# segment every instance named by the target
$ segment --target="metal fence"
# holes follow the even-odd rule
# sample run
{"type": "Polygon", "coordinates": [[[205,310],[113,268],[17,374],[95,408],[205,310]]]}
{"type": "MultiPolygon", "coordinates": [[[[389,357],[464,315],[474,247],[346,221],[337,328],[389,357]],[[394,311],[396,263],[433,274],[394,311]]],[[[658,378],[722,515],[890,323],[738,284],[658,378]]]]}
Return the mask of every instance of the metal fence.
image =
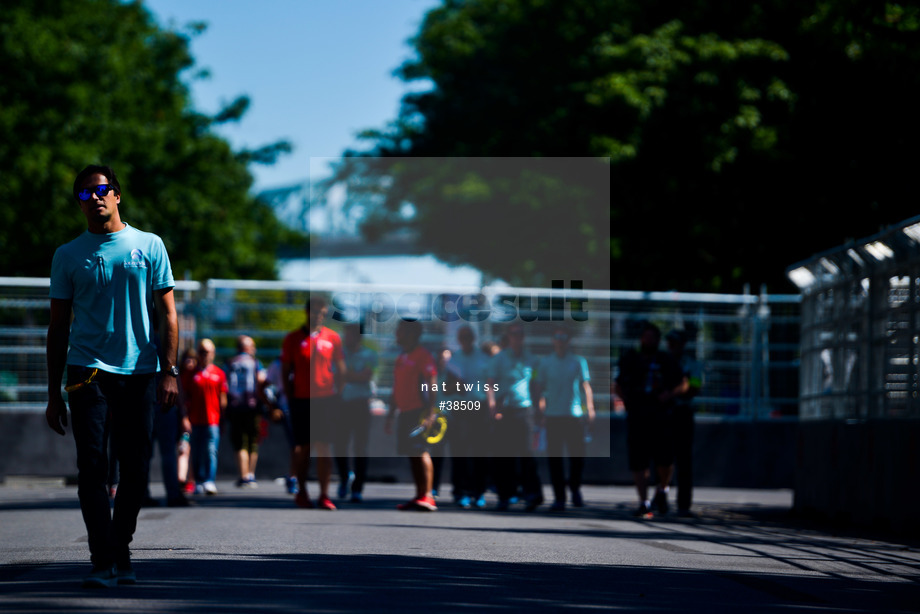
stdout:
{"type": "MultiPolygon", "coordinates": [[[[0,278],[0,411],[44,411],[47,401],[46,337],[50,311],[49,295],[50,280],[46,278],[0,278]]],[[[192,281],[177,282],[182,339],[187,344],[194,336],[193,296],[200,290],[202,284],[192,281]]]]}
{"type": "MultiPolygon", "coordinates": [[[[526,348],[537,355],[552,352],[551,332],[561,322],[574,332],[572,350],[587,358],[598,410],[605,413],[616,409],[610,386],[620,355],[637,344],[641,324],[648,319],[665,332],[680,327],[689,333],[688,351],[703,365],[703,388],[696,401],[700,417],[774,420],[798,415],[799,339],[799,296],[756,294],[731,295],[526,288],[447,288],[225,280],[211,280],[206,283],[187,281],[177,283],[176,300],[180,316],[181,347],[190,347],[198,338],[210,337],[218,347],[218,362],[232,354],[238,334],[253,336],[263,363],[277,358],[284,335],[305,322],[304,304],[310,292],[324,293],[331,301],[329,325],[334,328],[358,314],[364,321],[364,341],[381,356],[376,378],[379,397],[386,400],[391,385],[393,363],[398,353],[393,331],[403,309],[424,320],[423,344],[433,351],[444,347],[456,349],[456,329],[469,323],[480,341],[500,342],[507,326],[515,320],[526,323],[526,348]]],[[[45,339],[49,314],[48,279],[0,278],[0,411],[41,411],[46,403],[45,339]]]]}
{"type": "Polygon", "coordinates": [[[612,356],[614,363],[625,349],[636,346],[642,322],[651,321],[666,333],[673,328],[685,329],[690,339],[686,351],[703,366],[703,387],[695,401],[698,416],[749,419],[778,419],[795,417],[798,413],[798,376],[799,296],[769,295],[763,290],[760,295],[744,294],[739,295],[656,292],[650,293],[612,292],[610,316],[613,323],[612,356]]]}
{"type": "Polygon", "coordinates": [[[837,248],[790,268],[789,277],[802,289],[802,363],[801,414],[804,419],[920,418],[920,292],[920,216],[872,237],[837,248]]]}

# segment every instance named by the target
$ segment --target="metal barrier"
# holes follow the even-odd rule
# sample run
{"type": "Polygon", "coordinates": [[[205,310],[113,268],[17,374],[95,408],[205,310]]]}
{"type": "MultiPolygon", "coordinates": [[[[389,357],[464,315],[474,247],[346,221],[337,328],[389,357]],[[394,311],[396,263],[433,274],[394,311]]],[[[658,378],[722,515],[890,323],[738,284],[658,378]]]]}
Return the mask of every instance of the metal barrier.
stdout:
{"type": "MultiPolygon", "coordinates": [[[[49,293],[50,283],[49,278],[18,278],[0,277],[0,411],[44,411],[47,401],[46,337],[50,311],[49,293]]],[[[178,305],[183,331],[183,340],[188,341],[189,337],[189,308],[193,303],[187,301],[178,305]]],[[[187,299],[199,291],[202,284],[192,281],[177,282],[177,290],[187,299]]]]}
{"type": "Polygon", "coordinates": [[[612,355],[615,359],[625,350],[636,345],[641,322],[648,320],[656,324],[665,333],[674,328],[685,329],[689,338],[686,350],[702,367],[704,385],[695,401],[698,416],[749,419],[776,419],[796,417],[798,412],[798,381],[799,297],[795,295],[769,295],[763,290],[759,296],[746,293],[739,295],[662,292],[611,292],[611,316],[613,323],[612,355]]]}
{"type": "MultiPolygon", "coordinates": [[[[181,347],[191,347],[197,338],[210,337],[218,347],[218,363],[233,354],[237,335],[253,336],[264,364],[279,356],[282,338],[305,321],[304,303],[310,292],[325,294],[331,300],[329,324],[334,328],[359,314],[364,320],[364,342],[378,352],[381,361],[376,376],[379,397],[386,400],[391,385],[393,363],[398,352],[393,333],[401,308],[424,320],[423,344],[433,351],[443,347],[456,349],[456,330],[465,323],[475,330],[478,341],[499,341],[510,321],[525,321],[527,334],[526,348],[537,355],[552,352],[552,328],[562,322],[573,331],[572,350],[587,358],[598,411],[612,411],[611,383],[620,354],[637,344],[640,324],[649,319],[665,332],[682,327],[689,335],[688,351],[703,365],[703,388],[696,401],[700,416],[747,419],[774,419],[798,415],[798,374],[799,296],[778,295],[736,295],[499,287],[473,288],[300,283],[271,281],[211,280],[204,284],[191,281],[177,282],[176,301],[180,317],[181,347]]],[[[41,411],[46,402],[45,338],[48,320],[48,279],[0,278],[0,411],[41,411]]]]}
{"type": "Polygon", "coordinates": [[[920,419],[920,336],[917,331],[920,323],[920,219],[919,215],[871,237],[827,251],[790,268],[787,274],[802,290],[802,377],[801,402],[803,419],[835,419],[862,420],[879,418],[920,419]]]}

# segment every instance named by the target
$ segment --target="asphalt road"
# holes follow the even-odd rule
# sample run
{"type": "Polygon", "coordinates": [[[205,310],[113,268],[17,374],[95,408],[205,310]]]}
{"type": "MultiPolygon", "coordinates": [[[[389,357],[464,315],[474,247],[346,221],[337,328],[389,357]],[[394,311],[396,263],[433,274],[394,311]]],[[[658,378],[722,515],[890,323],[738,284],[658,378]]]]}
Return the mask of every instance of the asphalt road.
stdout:
{"type": "Polygon", "coordinates": [[[405,484],[369,484],[363,505],[345,504],[336,512],[297,509],[279,484],[264,483],[256,490],[238,490],[227,481],[218,496],[198,498],[193,508],[144,508],[132,548],[139,584],[108,589],[82,590],[80,580],[89,569],[86,537],[74,488],[44,481],[21,481],[0,487],[0,612],[19,612],[501,612],[625,610],[639,612],[920,612],[920,549],[914,544],[850,534],[838,535],[795,521],[789,514],[791,492],[698,489],[698,518],[633,519],[633,490],[620,487],[586,487],[586,508],[553,515],[544,507],[534,513],[460,510],[442,498],[438,513],[396,512],[395,504],[408,497],[412,488],[405,484]]]}

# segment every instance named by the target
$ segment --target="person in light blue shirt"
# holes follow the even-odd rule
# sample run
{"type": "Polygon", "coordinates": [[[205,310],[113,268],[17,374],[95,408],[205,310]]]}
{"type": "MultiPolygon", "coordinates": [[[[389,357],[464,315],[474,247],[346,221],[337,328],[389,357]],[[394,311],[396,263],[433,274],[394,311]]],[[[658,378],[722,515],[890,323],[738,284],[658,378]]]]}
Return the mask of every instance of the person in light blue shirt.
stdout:
{"type": "Polygon", "coordinates": [[[539,359],[524,349],[524,330],[522,324],[515,322],[508,328],[509,345],[492,359],[487,394],[489,407],[493,420],[494,462],[495,478],[499,499],[497,511],[506,511],[516,492],[516,465],[520,463],[521,486],[527,511],[534,511],[544,500],[541,484],[531,446],[533,423],[531,386],[539,359]]]}
{"type": "Polygon", "coordinates": [[[350,496],[351,503],[359,503],[363,501],[363,487],[366,481],[368,466],[367,451],[371,424],[370,401],[375,393],[373,376],[378,363],[378,356],[377,352],[361,343],[361,326],[358,322],[344,326],[343,349],[346,368],[345,382],[342,392],[341,417],[337,421],[335,444],[335,453],[337,468],[340,478],[338,493],[340,500],[350,496]],[[350,442],[353,446],[354,471],[350,471],[348,449],[350,442]]]}
{"type": "Polygon", "coordinates": [[[453,353],[450,363],[463,390],[458,398],[467,404],[468,409],[454,413],[451,417],[452,470],[456,488],[459,492],[458,505],[466,510],[474,506],[480,509],[485,507],[485,499],[490,419],[486,392],[483,386],[488,380],[490,357],[475,346],[475,334],[469,325],[458,328],[457,335],[460,351],[453,353]]]}
{"type": "Polygon", "coordinates": [[[108,233],[85,232],[75,239],[57,249],[52,262],[50,298],[71,301],[74,319],[69,338],[70,345],[66,365],[100,370],[109,373],[125,375],[155,373],[159,370],[159,360],[153,334],[154,300],[164,291],[171,289],[175,286],[164,244],[159,237],[123,223],[119,231],[108,233]]]}
{"type": "Polygon", "coordinates": [[[128,549],[146,491],[156,401],[163,407],[172,407],[178,397],[178,322],[173,293],[174,281],[165,246],[158,236],[132,228],[120,218],[121,187],[112,168],[93,164],[83,169],[74,180],[73,195],[87,222],[87,231],[55,252],[51,268],[50,321],[47,339],[48,393],[46,420],[52,430],[64,436],[68,412],[60,389],[65,370],[72,425],[77,450],[78,495],[88,535],[92,572],[82,580],[85,587],[103,587],[136,582],[128,549]],[[106,486],[108,463],[117,461],[120,467],[120,481],[112,514],[106,486]],[[107,454],[109,435],[113,440],[114,459],[107,454]],[[159,353],[153,336],[156,327],[160,337],[159,353]]]}
{"type": "Polygon", "coordinates": [[[585,505],[580,491],[586,451],[585,427],[594,421],[595,413],[588,364],[584,357],[573,354],[570,350],[570,333],[565,327],[557,327],[552,334],[553,353],[542,358],[538,371],[536,388],[542,395],[541,411],[546,427],[548,464],[555,498],[550,511],[564,511],[566,502],[566,484],[563,455],[566,450],[569,455],[569,473],[568,484],[574,506],[579,507],[585,505]]]}

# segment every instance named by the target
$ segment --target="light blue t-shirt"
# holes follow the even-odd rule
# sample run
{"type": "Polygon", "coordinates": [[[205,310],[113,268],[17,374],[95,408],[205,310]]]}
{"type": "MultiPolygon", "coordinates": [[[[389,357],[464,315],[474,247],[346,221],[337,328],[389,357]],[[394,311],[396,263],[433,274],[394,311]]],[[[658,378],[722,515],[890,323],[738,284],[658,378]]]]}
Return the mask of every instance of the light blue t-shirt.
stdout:
{"type": "MultiPolygon", "coordinates": [[[[362,345],[354,352],[350,352],[347,347],[343,347],[343,351],[347,372],[360,372],[367,368],[376,369],[378,362],[378,357],[377,352],[362,345]]],[[[342,393],[342,399],[346,401],[369,398],[373,396],[375,392],[371,381],[365,382],[345,382],[342,393]]]]}
{"type": "Polygon", "coordinates": [[[154,291],[175,287],[173,276],[164,244],[157,235],[138,230],[126,224],[122,230],[108,234],[95,234],[88,231],[56,250],[52,263],[50,298],[72,300],[74,316],[71,328],[67,365],[96,368],[116,374],[137,374],[154,373],[159,370],[159,360],[153,332],[154,291]]]}
{"type": "Polygon", "coordinates": [[[569,416],[580,417],[585,414],[582,405],[582,383],[590,381],[590,375],[586,358],[567,352],[561,359],[555,352],[542,358],[538,371],[537,381],[543,389],[543,395],[546,401],[546,416],[569,416]]]}
{"type": "Polygon", "coordinates": [[[500,387],[495,398],[504,400],[504,405],[510,407],[526,408],[533,406],[529,387],[538,363],[538,358],[525,350],[519,356],[514,354],[510,348],[506,348],[492,358],[490,369],[490,378],[500,387]]]}
{"type": "Polygon", "coordinates": [[[487,381],[489,374],[490,357],[475,348],[468,354],[460,350],[452,354],[450,361],[451,366],[465,384],[464,388],[470,388],[469,392],[463,389],[462,394],[464,398],[471,400],[485,400],[486,396],[484,385],[487,381]]]}

